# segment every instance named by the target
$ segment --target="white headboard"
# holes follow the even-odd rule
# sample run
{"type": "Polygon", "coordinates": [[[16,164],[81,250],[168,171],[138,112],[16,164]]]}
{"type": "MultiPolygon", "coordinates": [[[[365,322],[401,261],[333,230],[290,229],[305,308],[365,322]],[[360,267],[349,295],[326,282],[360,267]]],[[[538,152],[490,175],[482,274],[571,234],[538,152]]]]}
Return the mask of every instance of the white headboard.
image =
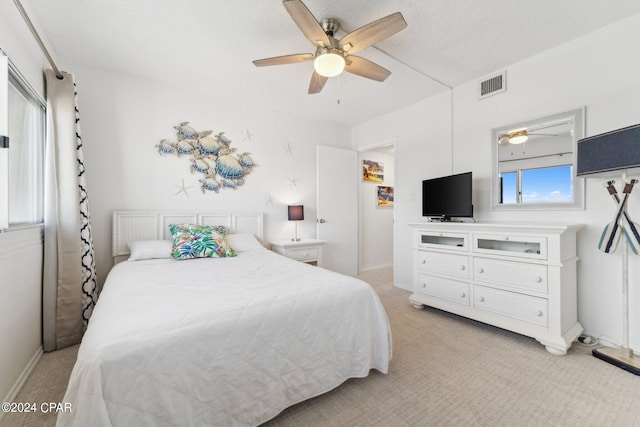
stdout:
{"type": "Polygon", "coordinates": [[[223,225],[232,233],[253,233],[262,243],[263,239],[263,213],[195,212],[169,212],[147,211],[114,211],[113,215],[112,254],[115,264],[129,256],[129,243],[138,240],[154,240],[171,239],[171,235],[168,229],[168,224],[190,223],[204,225],[223,225]]]}

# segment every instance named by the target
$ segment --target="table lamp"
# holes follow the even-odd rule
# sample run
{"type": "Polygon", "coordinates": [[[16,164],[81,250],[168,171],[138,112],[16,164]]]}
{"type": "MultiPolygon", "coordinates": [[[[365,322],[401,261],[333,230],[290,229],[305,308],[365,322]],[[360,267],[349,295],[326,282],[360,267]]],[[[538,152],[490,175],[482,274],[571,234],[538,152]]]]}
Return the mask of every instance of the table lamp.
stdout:
{"type": "Polygon", "coordinates": [[[304,220],[304,210],[303,205],[288,205],[288,221],[295,221],[295,232],[294,236],[291,240],[295,242],[300,241],[297,235],[297,221],[301,221],[304,220]]]}

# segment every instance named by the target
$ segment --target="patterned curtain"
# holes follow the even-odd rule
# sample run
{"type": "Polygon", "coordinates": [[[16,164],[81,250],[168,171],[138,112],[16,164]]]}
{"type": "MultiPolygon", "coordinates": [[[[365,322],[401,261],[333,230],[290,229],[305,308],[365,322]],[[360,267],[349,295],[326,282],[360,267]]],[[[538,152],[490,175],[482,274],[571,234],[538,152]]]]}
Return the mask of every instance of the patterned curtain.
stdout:
{"type": "Polygon", "coordinates": [[[47,138],[45,176],[45,243],[43,289],[43,329],[44,351],[52,351],[80,343],[97,299],[97,287],[91,226],[88,204],[76,88],[73,74],[63,73],[63,79],[58,79],[52,70],[46,70],[47,94],[47,138]]]}

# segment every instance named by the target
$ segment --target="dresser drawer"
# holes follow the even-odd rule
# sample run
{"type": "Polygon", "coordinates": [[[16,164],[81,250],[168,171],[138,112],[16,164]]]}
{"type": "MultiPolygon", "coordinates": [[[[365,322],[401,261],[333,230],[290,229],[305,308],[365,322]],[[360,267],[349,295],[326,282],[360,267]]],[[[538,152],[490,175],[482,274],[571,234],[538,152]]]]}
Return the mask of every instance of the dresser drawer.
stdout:
{"type": "Polygon", "coordinates": [[[418,269],[423,270],[465,278],[469,277],[469,256],[450,254],[440,253],[425,251],[419,251],[418,258],[418,269]]]}
{"type": "Polygon", "coordinates": [[[514,257],[536,259],[543,260],[547,260],[547,237],[507,235],[494,234],[496,235],[478,234],[474,234],[473,239],[474,252],[481,253],[510,256],[514,257]]]}
{"type": "Polygon", "coordinates": [[[290,258],[301,261],[312,260],[318,260],[319,252],[318,248],[301,248],[299,249],[287,249],[285,255],[290,258]]]}
{"type": "Polygon", "coordinates": [[[480,258],[474,258],[474,267],[473,276],[474,280],[484,281],[507,285],[513,288],[518,288],[525,291],[529,290],[543,293],[547,293],[547,266],[509,261],[480,258]]]}
{"type": "Polygon", "coordinates": [[[451,301],[468,306],[469,306],[469,284],[463,282],[425,274],[419,274],[417,283],[415,285],[415,292],[437,297],[451,301]]]}
{"type": "Polygon", "coordinates": [[[469,234],[465,233],[440,232],[434,231],[419,231],[417,234],[417,246],[421,248],[444,249],[448,250],[467,251],[469,250],[469,234]]]}
{"type": "Polygon", "coordinates": [[[546,327],[548,322],[547,304],[547,300],[543,298],[539,298],[480,286],[474,286],[474,308],[492,312],[518,319],[546,327]]]}

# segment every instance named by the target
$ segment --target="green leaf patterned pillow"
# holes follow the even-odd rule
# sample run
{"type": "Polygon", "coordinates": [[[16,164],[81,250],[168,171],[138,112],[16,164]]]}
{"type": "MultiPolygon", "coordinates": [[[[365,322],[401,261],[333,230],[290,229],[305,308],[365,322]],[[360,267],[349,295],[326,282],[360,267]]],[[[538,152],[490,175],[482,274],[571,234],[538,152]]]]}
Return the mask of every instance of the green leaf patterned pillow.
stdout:
{"type": "Polygon", "coordinates": [[[227,240],[227,231],[225,227],[221,226],[215,226],[188,224],[170,224],[169,229],[173,237],[172,257],[179,260],[210,257],[233,257],[237,255],[227,240]]]}

